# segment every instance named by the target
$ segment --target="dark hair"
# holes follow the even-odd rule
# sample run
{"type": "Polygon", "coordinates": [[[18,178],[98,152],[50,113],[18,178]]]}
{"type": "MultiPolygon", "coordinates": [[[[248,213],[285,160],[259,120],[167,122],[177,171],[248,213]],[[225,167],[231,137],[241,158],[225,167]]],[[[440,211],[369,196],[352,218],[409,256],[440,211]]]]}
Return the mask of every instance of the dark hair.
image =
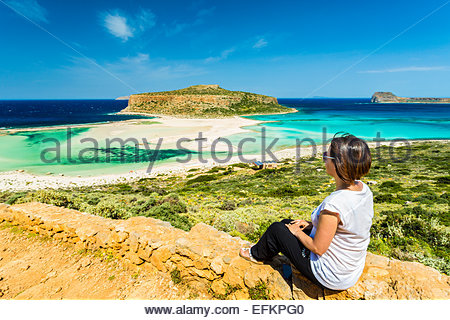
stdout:
{"type": "Polygon", "coordinates": [[[366,142],[348,133],[337,132],[334,136],[331,142],[330,149],[330,156],[336,158],[332,160],[335,166],[337,175],[346,183],[350,183],[361,178],[369,172],[372,160],[370,150],[366,142]]]}

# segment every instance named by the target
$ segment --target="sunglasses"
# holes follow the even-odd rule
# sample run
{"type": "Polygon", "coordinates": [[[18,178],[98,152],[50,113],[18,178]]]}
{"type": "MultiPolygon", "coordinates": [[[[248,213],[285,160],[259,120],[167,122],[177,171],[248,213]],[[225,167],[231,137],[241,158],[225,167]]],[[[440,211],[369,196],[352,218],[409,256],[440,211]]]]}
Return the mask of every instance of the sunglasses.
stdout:
{"type": "Polygon", "coordinates": [[[324,152],[323,153],[323,160],[325,163],[326,159],[335,159],[335,157],[332,157],[327,155],[327,151],[326,151],[324,152]]]}

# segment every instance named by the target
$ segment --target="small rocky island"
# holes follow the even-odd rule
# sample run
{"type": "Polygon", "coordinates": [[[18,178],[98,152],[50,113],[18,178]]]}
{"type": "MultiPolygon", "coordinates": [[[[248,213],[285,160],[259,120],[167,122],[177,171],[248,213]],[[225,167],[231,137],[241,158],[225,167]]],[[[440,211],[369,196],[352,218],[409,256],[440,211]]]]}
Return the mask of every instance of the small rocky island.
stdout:
{"type": "Polygon", "coordinates": [[[276,98],[268,96],[246,92],[225,90],[218,85],[195,85],[187,88],[171,91],[145,93],[130,95],[127,107],[120,112],[123,113],[143,113],[155,115],[167,115],[187,117],[200,117],[205,118],[226,117],[240,115],[263,114],[270,114],[291,112],[295,112],[295,109],[285,107],[279,104],[276,98]]]}
{"type": "Polygon", "coordinates": [[[450,98],[429,98],[407,97],[399,97],[390,92],[375,92],[372,97],[371,100],[372,103],[441,103],[445,104],[450,103],[450,98]]]}

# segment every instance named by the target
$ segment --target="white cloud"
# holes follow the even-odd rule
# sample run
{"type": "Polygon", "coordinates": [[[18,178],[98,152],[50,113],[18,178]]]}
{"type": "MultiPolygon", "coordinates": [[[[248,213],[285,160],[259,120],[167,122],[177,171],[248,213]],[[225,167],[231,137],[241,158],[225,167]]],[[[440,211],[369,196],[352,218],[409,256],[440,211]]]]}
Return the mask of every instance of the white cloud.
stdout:
{"type": "Polygon", "coordinates": [[[107,13],[104,19],[104,25],[108,30],[111,34],[122,39],[123,41],[127,41],[129,38],[134,36],[132,28],[127,24],[127,19],[117,13],[113,14],[107,13]]]}
{"type": "Polygon", "coordinates": [[[37,22],[41,22],[48,23],[47,14],[47,10],[40,5],[36,0],[23,0],[19,1],[5,1],[8,6],[22,15],[33,21],[37,22]]]}
{"type": "Polygon", "coordinates": [[[388,73],[407,72],[418,72],[433,71],[437,71],[450,70],[450,67],[446,66],[423,67],[421,67],[415,66],[411,66],[409,67],[405,67],[386,69],[361,71],[357,73],[366,73],[370,74],[377,73],[388,73]]]}
{"type": "Polygon", "coordinates": [[[229,55],[235,51],[235,49],[233,48],[232,48],[222,51],[220,55],[219,56],[209,57],[204,60],[207,63],[217,62],[225,59],[228,58],[229,55]]]}
{"type": "Polygon", "coordinates": [[[259,39],[253,46],[253,48],[258,49],[265,47],[268,45],[268,42],[263,38],[259,39]]]}
{"type": "Polygon", "coordinates": [[[154,14],[149,10],[142,10],[140,13],[133,17],[127,15],[116,10],[112,12],[107,12],[102,14],[102,18],[104,26],[111,34],[122,39],[125,43],[130,38],[138,36],[141,33],[153,27],[156,23],[156,18],[154,14]]]}

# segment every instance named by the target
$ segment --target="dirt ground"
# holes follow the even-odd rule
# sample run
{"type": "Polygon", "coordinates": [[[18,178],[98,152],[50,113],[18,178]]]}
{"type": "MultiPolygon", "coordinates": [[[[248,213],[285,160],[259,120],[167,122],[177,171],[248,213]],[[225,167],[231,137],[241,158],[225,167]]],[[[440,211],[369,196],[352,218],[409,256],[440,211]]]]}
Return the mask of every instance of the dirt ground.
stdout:
{"type": "MultiPolygon", "coordinates": [[[[0,223],[0,299],[211,299],[207,294],[199,294],[195,284],[174,284],[170,274],[163,273],[156,270],[143,269],[129,266],[120,259],[115,258],[102,251],[94,251],[76,250],[74,246],[25,231],[5,223],[0,223]]],[[[199,292],[205,292],[203,287],[199,292]]]]}

